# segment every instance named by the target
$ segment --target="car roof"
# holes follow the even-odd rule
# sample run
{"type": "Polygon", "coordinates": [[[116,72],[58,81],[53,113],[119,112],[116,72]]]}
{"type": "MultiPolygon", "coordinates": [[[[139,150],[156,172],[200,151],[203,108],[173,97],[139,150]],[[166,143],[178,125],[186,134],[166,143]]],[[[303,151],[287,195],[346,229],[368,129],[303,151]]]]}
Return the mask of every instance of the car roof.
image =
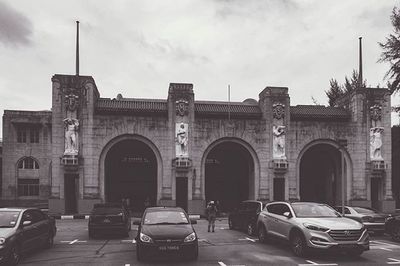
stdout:
{"type": "Polygon", "coordinates": [[[146,208],[146,212],[151,211],[181,211],[186,212],[180,207],[148,207],[150,208],[146,208]]]}
{"type": "Polygon", "coordinates": [[[3,207],[5,208],[0,208],[0,211],[18,211],[33,210],[40,210],[37,208],[30,208],[14,207],[3,207]]]}
{"type": "Polygon", "coordinates": [[[252,202],[257,203],[263,203],[261,201],[253,200],[245,200],[241,202],[249,202],[254,203],[252,202]]]}

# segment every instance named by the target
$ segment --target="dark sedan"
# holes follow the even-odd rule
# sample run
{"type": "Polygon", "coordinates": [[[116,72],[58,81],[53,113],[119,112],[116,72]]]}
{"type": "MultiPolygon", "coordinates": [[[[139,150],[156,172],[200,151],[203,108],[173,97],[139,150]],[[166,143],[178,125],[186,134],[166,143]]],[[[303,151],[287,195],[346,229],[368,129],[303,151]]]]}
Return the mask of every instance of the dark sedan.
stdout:
{"type": "Polygon", "coordinates": [[[234,211],[229,213],[228,219],[229,229],[237,229],[246,230],[249,236],[255,235],[257,226],[256,226],[258,215],[262,211],[263,207],[263,203],[260,201],[251,200],[247,200],[240,203],[238,207],[234,211]]]}
{"type": "Polygon", "coordinates": [[[17,265],[20,259],[21,254],[39,247],[48,248],[52,246],[54,237],[56,234],[56,229],[55,220],[48,216],[38,209],[12,208],[0,208],[0,263],[4,263],[6,265],[17,265]]]}
{"type": "Polygon", "coordinates": [[[390,235],[394,241],[396,241],[400,242],[400,213],[395,213],[387,217],[385,224],[385,229],[386,233],[390,235]]]}
{"type": "MultiPolygon", "coordinates": [[[[355,207],[345,206],[345,217],[347,217],[358,221],[364,224],[370,233],[374,234],[379,235],[383,234],[385,230],[385,220],[388,215],[381,213],[374,209],[365,207],[355,207]]],[[[342,206],[338,206],[334,209],[340,213],[342,213],[342,206]]]]}
{"type": "Polygon", "coordinates": [[[93,209],[90,214],[88,224],[88,232],[90,238],[94,238],[99,233],[106,233],[113,234],[113,236],[118,233],[123,235],[128,236],[131,229],[131,219],[129,211],[121,204],[117,203],[100,203],[94,205],[93,209]]]}
{"type": "Polygon", "coordinates": [[[167,256],[173,256],[195,260],[198,256],[198,237],[192,225],[196,221],[191,221],[186,213],[182,208],[176,207],[154,207],[150,208],[147,208],[144,213],[138,227],[136,239],[136,250],[137,260],[140,261],[146,258],[153,258],[161,254],[167,256]]]}

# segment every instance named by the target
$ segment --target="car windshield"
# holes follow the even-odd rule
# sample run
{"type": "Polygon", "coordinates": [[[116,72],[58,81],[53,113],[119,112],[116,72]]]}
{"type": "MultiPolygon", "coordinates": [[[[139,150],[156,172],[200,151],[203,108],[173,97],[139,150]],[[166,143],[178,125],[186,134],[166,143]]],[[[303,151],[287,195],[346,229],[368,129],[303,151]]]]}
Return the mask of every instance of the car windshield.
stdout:
{"type": "Polygon", "coordinates": [[[331,208],[326,205],[320,204],[311,204],[303,203],[299,204],[295,203],[297,204],[292,204],[292,207],[297,217],[302,218],[311,217],[309,218],[318,217],[340,217],[340,216],[335,210],[331,208]]]}
{"type": "Polygon", "coordinates": [[[187,224],[189,223],[186,216],[183,212],[177,211],[153,211],[151,212],[147,212],[144,218],[144,224],[146,225],[167,224],[187,224]]]}
{"type": "Polygon", "coordinates": [[[123,212],[122,208],[112,207],[98,207],[94,209],[93,208],[92,214],[97,215],[115,215],[122,214],[123,212]]]}
{"type": "Polygon", "coordinates": [[[20,211],[0,211],[0,228],[11,228],[15,226],[17,222],[18,216],[19,218],[20,211]]]}
{"type": "Polygon", "coordinates": [[[353,207],[353,208],[357,213],[364,214],[374,214],[378,212],[372,209],[361,207],[353,207]]]}

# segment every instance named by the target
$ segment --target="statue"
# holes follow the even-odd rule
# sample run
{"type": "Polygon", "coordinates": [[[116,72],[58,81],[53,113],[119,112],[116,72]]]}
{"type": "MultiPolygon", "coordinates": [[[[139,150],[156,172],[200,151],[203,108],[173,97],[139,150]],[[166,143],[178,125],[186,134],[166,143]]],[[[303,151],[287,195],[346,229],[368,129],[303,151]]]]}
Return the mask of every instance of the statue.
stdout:
{"type": "Polygon", "coordinates": [[[384,128],[382,127],[375,127],[370,129],[370,159],[374,161],[379,161],[383,160],[382,153],[381,154],[382,140],[382,134],[384,130],[384,128]]]}
{"type": "Polygon", "coordinates": [[[276,159],[286,159],[285,152],[285,126],[275,126],[274,124],[273,129],[273,158],[276,159]]]}
{"type": "Polygon", "coordinates": [[[182,123],[177,123],[176,126],[177,126],[176,129],[176,156],[179,157],[187,157],[188,155],[187,147],[188,139],[187,128],[188,124],[182,123]]]}
{"type": "Polygon", "coordinates": [[[77,119],[71,118],[67,118],[62,121],[64,121],[65,129],[65,148],[64,155],[78,155],[78,135],[79,123],[77,119]]]}

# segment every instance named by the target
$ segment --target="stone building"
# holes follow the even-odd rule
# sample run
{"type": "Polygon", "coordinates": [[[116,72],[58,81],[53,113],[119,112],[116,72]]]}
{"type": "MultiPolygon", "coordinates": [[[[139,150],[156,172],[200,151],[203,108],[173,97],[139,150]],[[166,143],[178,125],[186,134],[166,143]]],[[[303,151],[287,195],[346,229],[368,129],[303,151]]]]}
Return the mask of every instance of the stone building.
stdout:
{"type": "Polygon", "coordinates": [[[307,105],[290,106],[289,90],[284,87],[267,87],[259,93],[259,100],[249,99],[239,102],[196,101],[192,84],[170,83],[167,99],[124,98],[119,94],[115,99],[101,98],[94,79],[89,76],[54,75],[52,79],[52,111],[34,112],[5,110],[3,117],[3,204],[29,204],[48,200],[50,212],[67,213],[87,213],[94,203],[120,201],[127,198],[133,211],[142,211],[146,205],[180,206],[192,213],[202,213],[208,200],[218,200],[222,211],[228,211],[243,199],[316,201],[340,206],[343,197],[346,203],[375,207],[384,211],[394,209],[391,185],[391,150],[390,95],[387,89],[359,89],[338,100],[338,107],[307,105]]]}

